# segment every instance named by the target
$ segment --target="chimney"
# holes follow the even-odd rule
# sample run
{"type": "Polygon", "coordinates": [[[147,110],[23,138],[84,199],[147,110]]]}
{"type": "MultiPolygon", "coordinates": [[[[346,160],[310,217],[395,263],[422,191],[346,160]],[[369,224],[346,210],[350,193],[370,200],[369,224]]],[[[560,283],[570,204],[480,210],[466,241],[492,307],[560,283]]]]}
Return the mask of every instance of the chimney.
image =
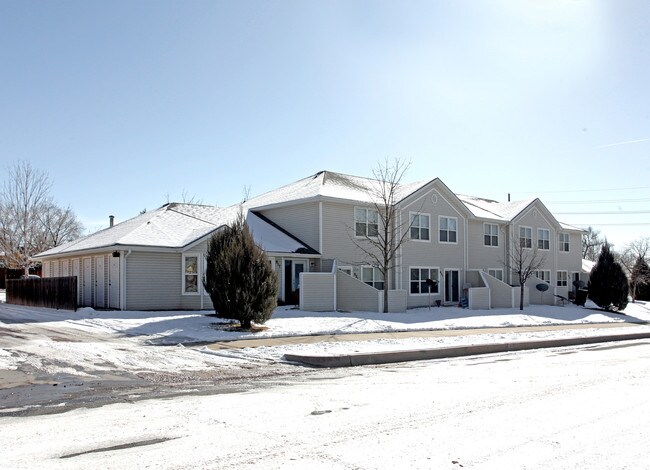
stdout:
{"type": "Polygon", "coordinates": [[[114,226],[114,217],[113,215],[109,215],[109,228],[114,226]]]}
{"type": "Polygon", "coordinates": [[[508,202],[512,201],[511,200],[511,197],[509,192],[508,194],[508,202]]]}

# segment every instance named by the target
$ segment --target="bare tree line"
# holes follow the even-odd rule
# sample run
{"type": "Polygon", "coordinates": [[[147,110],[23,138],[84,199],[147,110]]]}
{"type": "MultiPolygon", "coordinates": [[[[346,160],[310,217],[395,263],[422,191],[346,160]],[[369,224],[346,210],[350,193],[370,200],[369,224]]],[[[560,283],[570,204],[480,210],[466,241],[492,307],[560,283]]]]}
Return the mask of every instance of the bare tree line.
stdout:
{"type": "Polygon", "coordinates": [[[20,161],[8,166],[0,195],[0,251],[4,256],[4,262],[8,267],[25,269],[26,274],[31,264],[31,257],[38,253],[80,237],[83,231],[83,227],[70,207],[60,207],[50,195],[52,183],[47,173],[32,167],[29,162],[20,161]]]}

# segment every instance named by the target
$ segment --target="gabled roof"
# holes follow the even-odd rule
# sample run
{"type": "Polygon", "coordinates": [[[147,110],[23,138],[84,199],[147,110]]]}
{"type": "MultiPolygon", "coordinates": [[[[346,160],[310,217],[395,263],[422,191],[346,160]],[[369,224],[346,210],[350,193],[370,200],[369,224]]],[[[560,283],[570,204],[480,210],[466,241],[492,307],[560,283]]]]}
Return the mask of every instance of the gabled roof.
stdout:
{"type": "Polygon", "coordinates": [[[472,196],[462,195],[457,195],[458,197],[472,213],[476,218],[485,218],[508,222],[512,220],[534,202],[535,199],[507,202],[498,202],[494,200],[486,199],[472,196]]]}
{"type": "MultiPolygon", "coordinates": [[[[463,195],[458,195],[458,197],[472,213],[475,217],[483,219],[489,219],[506,223],[512,222],[515,218],[521,214],[529,207],[538,202],[548,213],[552,215],[545,207],[541,201],[537,198],[510,202],[503,202],[471,196],[463,195]]],[[[563,230],[583,231],[583,229],[558,221],[553,217],[553,221],[557,223],[563,230]]]]}
{"type": "MultiPolygon", "coordinates": [[[[181,250],[209,235],[217,229],[233,222],[239,211],[239,206],[234,206],[227,208],[190,204],[169,203],[157,209],[140,215],[111,227],[79,239],[51,249],[39,254],[36,258],[54,256],[101,249],[154,248],[181,250]]],[[[250,211],[247,215],[247,222],[257,244],[267,252],[276,253],[318,253],[299,240],[274,226],[250,211]]]]}
{"type": "MultiPolygon", "coordinates": [[[[327,171],[321,171],[315,174],[248,200],[244,204],[244,208],[259,209],[275,205],[291,203],[300,203],[312,200],[329,199],[337,199],[365,203],[373,202],[373,194],[377,193],[380,184],[379,180],[348,175],[327,171]]],[[[420,181],[415,183],[399,184],[395,199],[398,202],[426,184],[428,182],[420,181]]]]}

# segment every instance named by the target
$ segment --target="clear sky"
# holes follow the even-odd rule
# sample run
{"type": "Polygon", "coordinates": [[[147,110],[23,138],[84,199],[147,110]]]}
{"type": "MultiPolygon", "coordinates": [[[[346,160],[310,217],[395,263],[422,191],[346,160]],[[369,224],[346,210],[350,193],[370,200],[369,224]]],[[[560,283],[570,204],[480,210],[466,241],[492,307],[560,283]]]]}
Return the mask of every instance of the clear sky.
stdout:
{"type": "Polygon", "coordinates": [[[109,213],[121,221],[171,201],[194,196],[206,204],[229,205],[241,200],[246,186],[253,196],[325,169],[367,177],[378,162],[388,157],[411,160],[407,181],[441,178],[454,192],[503,200],[539,197],[561,221],[581,226],[593,225],[619,247],[631,240],[650,235],[650,3],[645,0],[380,1],[194,1],[190,0],[62,1],[1,0],[0,5],[0,156],[3,170],[13,161],[24,160],[49,173],[54,183],[52,194],[60,204],[70,205],[91,232],[107,224],[109,213]]]}

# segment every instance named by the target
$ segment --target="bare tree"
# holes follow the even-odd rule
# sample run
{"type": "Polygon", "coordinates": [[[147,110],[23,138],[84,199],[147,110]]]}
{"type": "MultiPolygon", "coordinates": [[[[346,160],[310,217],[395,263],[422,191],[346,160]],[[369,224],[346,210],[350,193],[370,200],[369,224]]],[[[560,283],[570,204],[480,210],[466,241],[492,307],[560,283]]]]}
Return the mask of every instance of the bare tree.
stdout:
{"type": "Polygon", "coordinates": [[[48,249],[76,239],[82,235],[84,228],[70,207],[62,208],[50,202],[43,209],[39,216],[39,221],[41,225],[42,237],[41,247],[37,251],[43,251],[48,249]]]}
{"type": "Polygon", "coordinates": [[[629,243],[621,252],[614,252],[614,259],[621,265],[629,280],[631,297],[633,302],[636,300],[638,285],[650,283],[650,273],[644,269],[641,268],[645,262],[647,254],[650,249],[650,237],[643,237],[629,243]]]}
{"type": "Polygon", "coordinates": [[[526,281],[532,277],[534,273],[544,266],[546,257],[539,252],[537,246],[531,246],[526,242],[530,240],[517,237],[512,241],[511,248],[503,265],[515,274],[520,287],[520,304],[519,309],[523,311],[524,295],[524,289],[526,281]]]}
{"type": "MultiPolygon", "coordinates": [[[[379,270],[383,278],[383,312],[388,314],[388,293],[389,289],[388,274],[393,267],[397,252],[409,236],[409,226],[405,224],[400,224],[398,218],[397,204],[398,188],[411,163],[398,159],[391,161],[386,159],[373,170],[374,181],[367,189],[371,202],[371,206],[377,216],[377,220],[372,220],[365,224],[354,225],[352,240],[357,248],[363,252],[369,264],[379,270]]],[[[413,222],[409,221],[408,225],[413,222]]]]}
{"type": "Polygon", "coordinates": [[[598,258],[602,247],[606,240],[600,236],[600,231],[596,230],[591,227],[588,227],[587,231],[582,234],[582,258],[588,260],[595,262],[598,258]]]}
{"type": "Polygon", "coordinates": [[[4,184],[0,196],[0,251],[4,251],[7,266],[24,269],[27,275],[32,256],[39,252],[75,238],[81,233],[82,227],[70,209],[61,209],[53,203],[49,195],[51,181],[46,173],[34,168],[28,162],[20,161],[8,167],[4,184]]]}

